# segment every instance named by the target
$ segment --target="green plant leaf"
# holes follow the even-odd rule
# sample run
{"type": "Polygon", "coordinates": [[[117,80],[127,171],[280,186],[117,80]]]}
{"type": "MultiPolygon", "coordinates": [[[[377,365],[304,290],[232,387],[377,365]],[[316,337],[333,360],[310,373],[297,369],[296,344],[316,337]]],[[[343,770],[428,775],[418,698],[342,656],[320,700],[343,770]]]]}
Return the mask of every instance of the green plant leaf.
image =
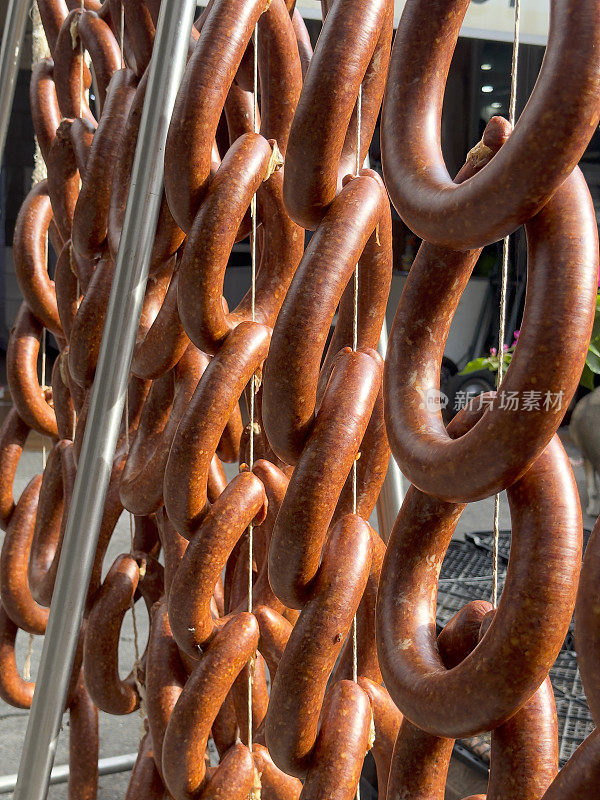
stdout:
{"type": "Polygon", "coordinates": [[[585,364],[580,381],[580,385],[590,390],[594,390],[594,374],[589,367],[585,364]]]}
{"type": "Polygon", "coordinates": [[[586,364],[591,371],[596,374],[600,374],[600,357],[590,350],[588,352],[586,359],[586,364]]]}
{"type": "Polygon", "coordinates": [[[485,357],[481,357],[472,361],[471,361],[461,370],[460,374],[465,375],[477,371],[484,369],[489,369],[486,363],[489,360],[485,357]]]}
{"type": "Polygon", "coordinates": [[[600,346],[600,342],[596,343],[592,340],[589,345],[589,352],[600,358],[600,351],[598,347],[599,344],[600,346]]]}

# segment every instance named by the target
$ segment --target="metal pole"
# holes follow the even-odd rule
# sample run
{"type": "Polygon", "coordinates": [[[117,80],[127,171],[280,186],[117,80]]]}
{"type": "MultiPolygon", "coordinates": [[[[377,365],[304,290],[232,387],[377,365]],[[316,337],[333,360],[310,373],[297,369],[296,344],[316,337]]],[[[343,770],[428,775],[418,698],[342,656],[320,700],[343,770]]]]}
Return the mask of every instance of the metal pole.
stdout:
{"type": "MultiPolygon", "coordinates": [[[[132,769],[138,757],[138,753],[131,753],[129,754],[104,758],[98,761],[98,773],[100,776],[126,772],[132,769]]],[[[61,765],[53,767],[50,776],[49,784],[54,785],[68,782],[70,773],[70,769],[69,765],[61,765]]],[[[0,794],[8,794],[13,792],[15,788],[17,780],[17,774],[6,775],[0,778],[0,794]]]]}
{"type": "Polygon", "coordinates": [[[185,65],[196,0],[170,0],[161,6],[118,256],[82,447],[66,528],[37,681],[25,738],[14,800],[45,800],[87,593],[124,404],[133,349],[138,328],[163,185],[165,141],[169,122],[185,65]]]}
{"type": "MultiPolygon", "coordinates": [[[[391,456],[386,475],[376,506],[379,532],[384,541],[388,541],[394,524],[406,492],[403,476],[393,456],[391,456]]],[[[388,339],[387,322],[384,318],[378,349],[381,356],[385,358],[387,349],[388,339]]]]}
{"type": "Polygon", "coordinates": [[[0,163],[3,158],[8,128],[10,120],[21,51],[30,4],[27,0],[9,0],[5,21],[0,52],[0,163]]]}

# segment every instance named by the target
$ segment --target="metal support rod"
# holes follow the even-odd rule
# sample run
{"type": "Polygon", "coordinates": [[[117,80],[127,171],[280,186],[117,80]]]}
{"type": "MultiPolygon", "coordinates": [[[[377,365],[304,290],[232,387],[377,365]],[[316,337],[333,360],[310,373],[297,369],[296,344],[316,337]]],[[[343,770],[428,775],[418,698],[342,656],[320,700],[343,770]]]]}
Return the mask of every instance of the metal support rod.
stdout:
{"type": "Polygon", "coordinates": [[[30,4],[27,0],[9,0],[5,21],[0,52],[0,164],[3,159],[8,129],[11,115],[21,51],[30,4]]]}
{"type": "MultiPolygon", "coordinates": [[[[379,533],[383,540],[387,543],[406,492],[403,476],[393,456],[391,455],[386,475],[376,506],[379,533]]],[[[386,355],[388,340],[387,322],[384,317],[381,335],[378,346],[378,351],[384,359],[386,355]]]]}
{"type": "MultiPolygon", "coordinates": [[[[130,771],[133,767],[137,759],[138,752],[123,755],[104,758],[98,761],[98,773],[100,776],[113,774],[130,771]]],[[[69,765],[59,765],[52,768],[50,776],[49,784],[54,785],[68,782],[70,773],[69,765]]],[[[0,778],[0,794],[8,794],[13,792],[15,788],[17,780],[17,774],[6,775],[0,778]]]]}
{"type": "Polygon", "coordinates": [[[196,2],[192,0],[172,0],[161,5],[120,244],[85,431],[65,533],[38,676],[25,738],[14,800],[45,800],[70,676],[72,669],[123,410],[133,349],[138,328],[163,187],[165,142],[170,118],[185,65],[196,2]]]}

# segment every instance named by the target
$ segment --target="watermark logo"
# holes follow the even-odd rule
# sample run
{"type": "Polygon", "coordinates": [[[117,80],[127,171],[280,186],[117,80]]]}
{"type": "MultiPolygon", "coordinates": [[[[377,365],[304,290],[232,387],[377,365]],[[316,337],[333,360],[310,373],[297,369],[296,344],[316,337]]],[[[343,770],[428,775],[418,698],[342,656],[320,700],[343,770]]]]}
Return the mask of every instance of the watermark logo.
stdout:
{"type": "Polygon", "coordinates": [[[429,389],[426,391],[420,393],[423,401],[421,407],[424,407],[428,413],[437,413],[447,408],[449,401],[448,395],[436,389],[429,389]]]}
{"type": "MultiPolygon", "coordinates": [[[[546,392],[531,390],[520,392],[501,390],[498,394],[492,393],[483,393],[475,395],[467,391],[460,390],[455,393],[451,407],[454,412],[459,412],[469,404],[474,411],[488,410],[494,407],[502,410],[527,412],[561,410],[563,406],[564,392],[546,392]]],[[[422,400],[421,408],[425,409],[428,413],[438,413],[448,408],[451,399],[444,393],[435,389],[429,389],[420,393],[422,400]]]]}

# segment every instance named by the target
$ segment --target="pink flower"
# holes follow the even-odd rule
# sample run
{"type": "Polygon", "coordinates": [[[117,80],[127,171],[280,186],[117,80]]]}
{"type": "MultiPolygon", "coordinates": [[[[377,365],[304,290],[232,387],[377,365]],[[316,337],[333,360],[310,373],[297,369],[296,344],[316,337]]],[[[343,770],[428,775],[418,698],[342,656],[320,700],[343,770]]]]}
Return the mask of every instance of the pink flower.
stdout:
{"type": "Polygon", "coordinates": [[[493,348],[490,349],[490,353],[492,356],[496,356],[497,354],[497,349],[493,347],[493,348]]]}
{"type": "Polygon", "coordinates": [[[509,350],[509,346],[507,344],[503,344],[503,351],[506,352],[509,350]]]}
{"type": "Polygon", "coordinates": [[[515,330],[513,336],[514,334],[514,339],[516,342],[519,338],[520,332],[520,330],[515,330]]]}

